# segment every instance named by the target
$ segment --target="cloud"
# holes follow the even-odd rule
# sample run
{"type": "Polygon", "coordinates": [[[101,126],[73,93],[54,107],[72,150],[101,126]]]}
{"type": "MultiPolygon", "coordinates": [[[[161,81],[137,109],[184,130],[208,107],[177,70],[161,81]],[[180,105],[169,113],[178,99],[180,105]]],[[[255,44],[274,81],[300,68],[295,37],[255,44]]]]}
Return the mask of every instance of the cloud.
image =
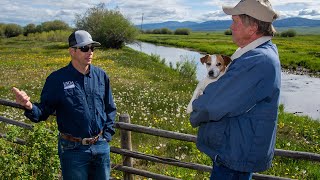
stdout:
{"type": "Polygon", "coordinates": [[[298,15],[304,16],[305,15],[316,16],[320,15],[320,11],[319,10],[305,9],[303,10],[301,10],[298,15]]]}
{"type": "MultiPolygon", "coordinates": [[[[230,19],[230,16],[225,15],[222,11],[222,6],[225,5],[235,6],[240,0],[200,0],[196,1],[192,0],[176,0],[172,1],[168,0],[89,0],[20,0],[0,0],[0,22],[7,23],[16,23],[24,26],[30,23],[39,24],[46,21],[51,21],[57,19],[62,20],[71,25],[73,25],[76,13],[80,14],[85,12],[89,8],[93,7],[101,2],[105,3],[108,9],[113,9],[117,8],[122,14],[135,24],[140,24],[143,15],[144,23],[154,23],[168,21],[192,21],[201,22],[211,20],[221,20],[230,19]]],[[[280,14],[282,18],[287,17],[297,16],[316,19],[320,19],[319,11],[320,7],[320,0],[270,0],[273,6],[280,14]]]]}

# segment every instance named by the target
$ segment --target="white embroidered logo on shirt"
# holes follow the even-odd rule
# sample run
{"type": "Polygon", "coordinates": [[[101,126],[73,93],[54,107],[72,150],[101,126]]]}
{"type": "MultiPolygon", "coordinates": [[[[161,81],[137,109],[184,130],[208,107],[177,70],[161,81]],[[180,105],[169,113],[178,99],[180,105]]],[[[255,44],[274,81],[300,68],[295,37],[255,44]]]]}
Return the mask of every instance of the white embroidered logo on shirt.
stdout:
{"type": "Polygon", "coordinates": [[[72,81],[66,81],[68,82],[63,82],[64,88],[64,89],[68,89],[75,88],[74,82],[72,81]]]}

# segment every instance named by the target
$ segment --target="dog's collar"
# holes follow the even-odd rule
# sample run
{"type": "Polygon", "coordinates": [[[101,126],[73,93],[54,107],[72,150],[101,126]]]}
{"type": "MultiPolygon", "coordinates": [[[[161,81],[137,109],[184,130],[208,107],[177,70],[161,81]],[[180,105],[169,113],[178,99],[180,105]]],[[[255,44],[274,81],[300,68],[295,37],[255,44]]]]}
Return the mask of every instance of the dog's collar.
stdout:
{"type": "Polygon", "coordinates": [[[254,49],[264,43],[270,40],[271,40],[272,37],[270,36],[264,36],[262,37],[261,37],[252,42],[246,46],[242,48],[239,47],[231,57],[231,61],[232,60],[236,59],[240,57],[245,53],[253,49],[254,49]]]}

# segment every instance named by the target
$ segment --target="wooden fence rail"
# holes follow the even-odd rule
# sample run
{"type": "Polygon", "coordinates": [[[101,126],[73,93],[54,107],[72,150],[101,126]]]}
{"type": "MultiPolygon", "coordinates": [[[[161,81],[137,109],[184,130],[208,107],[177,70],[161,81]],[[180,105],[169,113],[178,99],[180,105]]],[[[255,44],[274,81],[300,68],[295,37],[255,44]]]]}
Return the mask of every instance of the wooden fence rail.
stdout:
{"type": "MultiPolygon", "coordinates": [[[[113,168],[114,169],[124,172],[124,180],[134,180],[133,174],[156,179],[163,180],[176,180],[176,178],[166,176],[153,173],[146,171],[133,168],[132,158],[141,159],[158,163],[166,164],[201,171],[210,172],[212,168],[211,166],[187,162],[182,162],[175,159],[144,154],[136,151],[132,151],[131,136],[131,132],[136,132],[167,138],[184,141],[191,142],[196,142],[197,137],[193,135],[169,131],[137,125],[130,123],[130,118],[128,114],[122,114],[119,118],[119,122],[115,122],[115,128],[121,129],[121,148],[111,147],[110,151],[113,153],[119,154],[123,156],[123,165],[114,165],[113,168]]],[[[277,149],[276,148],[275,153],[276,156],[286,157],[296,159],[302,159],[312,161],[316,161],[320,162],[320,154],[306,152],[292,151],[277,149]]],[[[0,122],[3,122],[21,127],[26,129],[33,130],[33,125],[17,121],[7,118],[0,116],[0,122]]],[[[286,180],[289,178],[285,178],[273,176],[258,174],[253,174],[253,178],[259,180],[286,180]]],[[[12,101],[0,99],[0,105],[8,106],[21,109],[25,108],[21,106],[12,101]]],[[[23,145],[27,143],[24,140],[18,138],[17,137],[15,143],[23,145]]],[[[0,138],[6,138],[6,135],[0,133],[0,138]]]]}
{"type": "MultiPolygon", "coordinates": [[[[158,129],[146,127],[139,125],[132,124],[128,124],[121,122],[117,122],[115,125],[116,128],[118,128],[126,130],[131,131],[148,134],[157,136],[162,137],[179,140],[191,142],[196,142],[196,136],[193,135],[180,133],[169,131],[158,129]]],[[[278,156],[291,158],[296,159],[302,159],[312,161],[316,161],[320,162],[320,154],[306,152],[296,151],[285,150],[279,149],[275,149],[275,155],[278,156]]]]}

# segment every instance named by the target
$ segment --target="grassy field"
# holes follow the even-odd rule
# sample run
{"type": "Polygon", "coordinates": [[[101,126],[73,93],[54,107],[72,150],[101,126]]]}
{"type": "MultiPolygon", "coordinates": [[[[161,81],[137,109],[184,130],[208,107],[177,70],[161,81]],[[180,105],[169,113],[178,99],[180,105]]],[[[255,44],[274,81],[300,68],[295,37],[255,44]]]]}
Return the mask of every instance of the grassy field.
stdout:
{"type": "MultiPolygon", "coordinates": [[[[182,76],[177,72],[162,64],[154,57],[125,48],[121,50],[106,50],[98,49],[95,53],[94,64],[106,70],[110,77],[115,100],[118,110],[118,114],[129,113],[132,123],[151,127],[191,134],[196,134],[197,130],[191,127],[185,111],[188,102],[196,85],[196,81],[182,76]]],[[[14,100],[10,87],[15,86],[24,90],[30,95],[32,101],[38,101],[45,79],[51,72],[68,64],[70,60],[67,49],[67,44],[58,42],[45,42],[11,39],[0,39],[0,46],[1,50],[0,57],[0,99],[14,100]]],[[[0,138],[0,172],[3,179],[57,179],[59,172],[56,144],[56,134],[51,134],[45,131],[44,128],[50,129],[57,133],[55,120],[52,116],[46,123],[35,124],[36,132],[32,132],[0,123],[0,133],[6,133],[11,137],[18,137],[28,140],[28,146],[24,147],[11,143],[0,138]]],[[[320,154],[320,123],[306,117],[301,117],[283,112],[282,105],[280,108],[276,148],[290,150],[311,152],[320,154]]],[[[211,160],[206,156],[197,150],[193,143],[189,143],[133,133],[133,149],[143,153],[179,159],[183,161],[205,164],[211,166],[211,160]]],[[[299,179],[320,179],[320,163],[276,157],[272,168],[261,174],[266,174],[299,179]]],[[[208,179],[209,174],[197,171],[165,165],[161,165],[145,161],[135,160],[134,167],[186,180],[203,179],[208,179]]],[[[215,42],[207,41],[209,45],[200,51],[210,52],[214,44],[223,49],[217,51],[231,53],[234,49],[227,35],[223,38],[215,42]],[[231,46],[225,46],[227,41],[231,46]]],[[[23,115],[21,110],[0,106],[0,116],[30,123],[23,115]]],[[[199,40],[194,37],[193,42],[198,46],[205,41],[205,36],[215,37],[219,35],[211,35],[199,34],[199,40]]],[[[111,146],[120,147],[119,130],[112,141],[111,146]]],[[[112,163],[120,164],[122,159],[119,155],[111,154],[112,163]]],[[[112,176],[120,178],[122,173],[112,170],[112,176]]],[[[176,38],[172,40],[168,37],[167,41],[179,42],[176,38]]],[[[146,179],[140,176],[135,179],[146,179]]],[[[160,36],[159,41],[166,37],[160,36]]],[[[189,42],[185,47],[193,43],[189,42]]]]}
{"type": "MultiPolygon", "coordinates": [[[[320,35],[301,35],[294,37],[290,38],[284,37],[274,37],[273,42],[278,46],[281,63],[283,68],[298,70],[302,67],[307,69],[311,73],[319,75],[320,69],[320,35]]],[[[177,47],[188,48],[205,53],[214,54],[223,54],[231,56],[237,48],[233,42],[231,36],[224,35],[223,32],[195,32],[188,36],[174,35],[165,35],[145,34],[141,34],[138,39],[141,41],[153,43],[158,44],[168,45],[177,47]]]]}

